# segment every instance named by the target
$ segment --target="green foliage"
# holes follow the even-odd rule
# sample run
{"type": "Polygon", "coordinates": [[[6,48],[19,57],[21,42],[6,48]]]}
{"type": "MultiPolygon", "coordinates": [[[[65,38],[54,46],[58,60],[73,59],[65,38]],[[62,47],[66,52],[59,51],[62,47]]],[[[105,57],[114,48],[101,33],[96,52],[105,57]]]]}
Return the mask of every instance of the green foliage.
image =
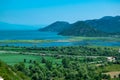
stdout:
{"type": "Polygon", "coordinates": [[[58,21],[52,24],[47,26],[47,27],[40,29],[40,31],[46,31],[59,32],[60,35],[75,36],[100,36],[98,37],[103,36],[116,36],[116,34],[118,38],[120,34],[120,27],[119,29],[120,23],[119,21],[120,17],[120,16],[110,17],[112,16],[106,16],[100,19],[90,20],[82,21],[78,21],[72,24],[66,23],[68,22],[58,21]]]}
{"type": "Polygon", "coordinates": [[[26,76],[25,76],[24,72],[18,71],[14,68],[11,66],[9,66],[1,61],[0,62],[0,76],[5,80],[30,80],[30,78],[29,78],[26,76]]]}
{"type": "MultiPolygon", "coordinates": [[[[41,66],[41,64],[34,64],[33,66],[29,66],[29,68],[25,67],[26,68],[25,71],[20,69],[16,67],[15,68],[19,71],[21,71],[31,78],[33,80],[52,80],[50,79],[57,80],[97,80],[95,79],[100,80],[103,78],[99,77],[100,74],[99,73],[95,73],[95,68],[92,68],[92,66],[89,66],[89,69],[88,66],[85,64],[80,64],[79,61],[74,60],[73,58],[72,61],[69,57],[69,59],[65,58],[63,58],[62,62],[64,63],[60,65],[54,64],[53,65],[50,61],[46,61],[45,64],[45,66],[41,66]],[[28,72],[29,72],[29,74],[25,73],[28,72]],[[69,63],[69,65],[66,64],[69,63]],[[65,64],[64,62],[65,60],[65,64]],[[77,64],[74,64],[75,63],[77,64]],[[93,74],[95,75],[92,75],[93,74]]],[[[20,66],[24,65],[20,63],[16,65],[22,65],[20,66]]]]}
{"type": "Polygon", "coordinates": [[[50,70],[52,69],[52,62],[50,61],[46,61],[45,63],[46,67],[50,70]]]}
{"type": "Polygon", "coordinates": [[[103,65],[105,66],[100,66],[97,70],[97,72],[103,72],[116,71],[120,71],[120,64],[116,64],[110,63],[112,64],[103,65]]]}
{"type": "MultiPolygon", "coordinates": [[[[71,46],[69,47],[50,47],[42,48],[44,47],[36,48],[38,47],[27,48],[19,47],[21,48],[15,47],[8,47],[0,48],[0,49],[4,50],[9,51],[17,49],[18,52],[22,52],[22,54],[0,54],[0,59],[3,60],[8,63],[11,62],[15,62],[15,63],[14,67],[10,67],[10,71],[9,72],[8,68],[3,67],[6,69],[1,69],[1,65],[3,66],[1,63],[0,66],[0,72],[2,72],[2,74],[0,73],[2,76],[5,70],[12,74],[11,75],[8,74],[1,77],[5,77],[9,80],[9,79],[12,80],[10,76],[13,76],[11,70],[14,71],[16,74],[20,76],[20,80],[22,78],[23,80],[27,79],[28,80],[26,76],[27,76],[32,80],[102,80],[103,78],[108,79],[111,77],[101,74],[107,71],[120,71],[119,64],[115,62],[116,63],[108,63],[105,58],[108,56],[115,56],[117,57],[117,60],[119,60],[119,56],[118,58],[117,55],[119,55],[118,50],[118,48],[104,47],[95,47],[77,46],[71,46]],[[23,53],[23,51],[25,52],[29,51],[29,54],[27,54],[27,55],[23,53]],[[96,66],[97,64],[101,64],[101,66],[96,66]],[[30,54],[31,53],[32,53],[35,52],[36,54],[30,54]],[[42,56],[41,54],[37,54],[37,53],[42,53],[42,56]],[[98,61],[102,61],[103,62],[98,62],[98,61]],[[17,62],[14,61],[16,61],[17,58],[17,62]],[[17,64],[15,64],[16,62],[17,64]],[[9,60],[6,60],[7,59],[9,60]]],[[[15,76],[13,77],[17,79],[18,76],[15,76]]]]}
{"type": "Polygon", "coordinates": [[[62,61],[63,67],[66,68],[70,67],[70,60],[67,58],[63,58],[62,61]]]}
{"type": "Polygon", "coordinates": [[[59,33],[61,35],[74,36],[82,36],[93,37],[100,36],[98,37],[103,36],[107,36],[107,33],[97,30],[89,25],[82,21],[79,21],[75,23],[70,25],[70,28],[66,29],[59,33]]]}
{"type": "Polygon", "coordinates": [[[108,32],[113,33],[118,32],[119,34],[120,30],[120,27],[119,29],[120,25],[120,21],[119,23],[120,16],[116,16],[114,17],[110,16],[106,16],[100,19],[93,20],[89,20],[85,21],[86,23],[90,25],[99,30],[101,30],[105,32],[108,32]]]}

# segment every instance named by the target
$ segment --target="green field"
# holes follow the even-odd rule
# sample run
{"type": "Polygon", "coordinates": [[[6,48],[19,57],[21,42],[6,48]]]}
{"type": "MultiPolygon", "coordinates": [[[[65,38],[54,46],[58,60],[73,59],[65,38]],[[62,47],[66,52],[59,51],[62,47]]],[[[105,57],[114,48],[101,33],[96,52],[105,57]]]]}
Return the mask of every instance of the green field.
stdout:
{"type": "Polygon", "coordinates": [[[107,65],[103,67],[98,68],[97,71],[98,72],[107,72],[116,71],[120,71],[120,65],[118,64],[110,64],[108,65],[107,65]]]}
{"type": "Polygon", "coordinates": [[[49,42],[53,42],[53,40],[0,40],[0,43],[36,43],[49,42]]]}
{"type": "MultiPolygon", "coordinates": [[[[41,62],[41,60],[43,56],[31,55],[15,54],[0,54],[0,60],[1,60],[7,63],[7,64],[12,65],[16,64],[20,62],[24,62],[24,59],[26,59],[26,63],[24,64],[28,65],[32,63],[29,63],[30,60],[34,61],[41,62]]],[[[53,57],[47,56],[43,57],[47,60],[52,61],[54,63],[61,63],[61,59],[57,59],[53,57]]]]}
{"type": "Polygon", "coordinates": [[[45,42],[43,43],[57,42],[73,42],[77,41],[90,40],[97,40],[110,41],[120,41],[120,38],[114,37],[74,37],[72,36],[68,38],[63,40],[0,40],[0,43],[40,43],[45,42]]]}

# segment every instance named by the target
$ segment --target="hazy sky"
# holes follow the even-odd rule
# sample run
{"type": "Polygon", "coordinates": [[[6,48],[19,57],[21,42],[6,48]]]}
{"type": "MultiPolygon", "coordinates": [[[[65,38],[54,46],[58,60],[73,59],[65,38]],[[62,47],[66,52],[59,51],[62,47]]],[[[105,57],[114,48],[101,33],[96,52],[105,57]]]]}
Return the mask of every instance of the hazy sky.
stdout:
{"type": "Polygon", "coordinates": [[[4,22],[18,24],[26,24],[31,25],[36,24],[48,24],[52,23],[56,21],[67,21],[71,23],[72,23],[78,20],[84,20],[89,19],[100,18],[104,16],[113,16],[120,15],[120,0],[0,0],[0,22],[4,22]]]}

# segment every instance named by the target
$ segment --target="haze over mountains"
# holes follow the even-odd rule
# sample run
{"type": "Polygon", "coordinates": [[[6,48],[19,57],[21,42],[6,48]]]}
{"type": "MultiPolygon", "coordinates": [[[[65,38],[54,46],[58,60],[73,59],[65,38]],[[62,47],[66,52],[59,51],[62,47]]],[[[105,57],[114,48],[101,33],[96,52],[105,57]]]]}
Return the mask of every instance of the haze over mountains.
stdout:
{"type": "Polygon", "coordinates": [[[35,30],[40,29],[38,28],[45,26],[43,25],[26,25],[16,24],[12,24],[1,22],[0,23],[0,30],[35,30]]]}
{"type": "Polygon", "coordinates": [[[120,30],[120,16],[114,16],[116,17],[109,16],[105,16],[105,17],[98,19],[90,20],[82,21],[78,21],[72,24],[70,24],[67,22],[56,22],[52,24],[47,26],[47,27],[40,29],[40,31],[45,31],[58,32],[58,34],[66,36],[103,36],[114,35],[119,34],[120,30]],[[67,25],[63,25],[65,24],[67,23],[67,25]]]}

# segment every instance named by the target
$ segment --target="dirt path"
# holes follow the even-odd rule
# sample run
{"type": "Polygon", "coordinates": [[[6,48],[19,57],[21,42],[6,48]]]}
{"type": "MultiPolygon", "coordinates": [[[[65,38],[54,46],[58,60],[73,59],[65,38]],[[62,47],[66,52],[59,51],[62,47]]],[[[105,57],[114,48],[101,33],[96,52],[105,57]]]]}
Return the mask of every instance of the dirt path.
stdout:
{"type": "Polygon", "coordinates": [[[113,71],[111,72],[103,73],[111,76],[111,78],[116,78],[117,76],[117,79],[120,73],[120,71],[113,71]]]}

